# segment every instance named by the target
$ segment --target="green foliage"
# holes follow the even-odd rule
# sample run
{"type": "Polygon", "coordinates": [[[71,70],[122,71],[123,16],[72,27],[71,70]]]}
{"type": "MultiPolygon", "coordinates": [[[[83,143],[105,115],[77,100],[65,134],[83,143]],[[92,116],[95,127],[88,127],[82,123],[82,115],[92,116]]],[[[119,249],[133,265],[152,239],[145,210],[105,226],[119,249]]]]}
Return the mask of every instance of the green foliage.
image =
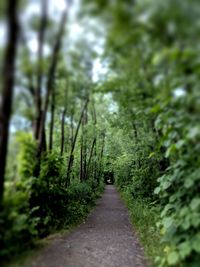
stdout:
{"type": "MultiPolygon", "coordinates": [[[[69,41],[69,51],[61,51],[54,81],[56,98],[54,119],[53,150],[43,155],[39,164],[37,157],[37,144],[26,130],[30,131],[36,116],[34,108],[30,108],[35,102],[34,88],[38,79],[38,61],[25,49],[19,49],[17,90],[14,105],[14,129],[24,129],[17,134],[17,139],[15,143],[16,133],[12,133],[10,145],[5,187],[5,208],[0,216],[0,242],[4,247],[0,255],[7,257],[13,253],[20,251],[21,245],[14,250],[14,244],[30,245],[33,240],[74,223],[85,215],[102,188],[102,175],[104,171],[114,172],[116,184],[122,191],[143,244],[151,259],[156,258],[156,266],[198,267],[200,260],[200,200],[199,195],[200,173],[200,129],[199,125],[200,101],[199,79],[200,73],[199,19],[200,15],[199,0],[150,0],[130,1],[83,0],[83,17],[88,10],[92,15],[99,16],[97,23],[86,23],[87,19],[81,21],[89,34],[77,40],[73,52],[69,41]],[[92,28],[102,28],[106,25],[105,41],[105,52],[101,60],[109,70],[107,76],[94,86],[91,75],[96,69],[91,66],[101,47],[101,39],[98,34],[98,45],[95,44],[95,32],[102,33],[95,29],[87,40],[92,28]],[[73,154],[70,185],[66,186],[65,178],[69,153],[82,106],[86,96],[90,96],[90,102],[84,116],[73,154]],[[64,109],[66,131],[63,157],[59,156],[61,134],[60,119],[64,109]],[[95,138],[96,142],[90,166],[86,168],[92,142],[95,138]],[[87,176],[80,182],[80,165],[85,168],[87,176]],[[33,171],[40,164],[40,170],[38,177],[33,177],[33,171]],[[158,228],[164,238],[159,247],[160,237],[158,228]],[[80,154],[82,148],[84,152],[82,166],[80,154]],[[106,132],[105,145],[101,135],[106,132]],[[101,158],[101,150],[105,154],[101,158]],[[16,153],[19,157],[16,163],[16,153]],[[157,222],[158,229],[154,228],[157,222]]],[[[50,19],[43,46],[50,47],[58,25],[50,19]]],[[[44,54],[40,63],[42,72],[42,87],[47,78],[48,68],[51,57],[44,54]]],[[[28,30],[38,31],[38,17],[33,16],[27,24],[28,30]]],[[[42,90],[41,103],[45,103],[42,90]]]]}
{"type": "Polygon", "coordinates": [[[98,3],[97,8],[102,19],[110,22],[107,34],[106,46],[107,50],[106,58],[110,63],[110,68],[113,74],[104,85],[107,91],[112,91],[114,99],[119,104],[119,111],[117,121],[113,127],[111,142],[109,153],[114,154],[113,161],[115,168],[116,182],[120,188],[128,187],[129,192],[133,195],[136,201],[141,198],[150,201],[156,199],[163,210],[161,214],[161,221],[157,218],[160,229],[162,233],[165,250],[156,263],[160,266],[198,266],[200,261],[199,243],[200,224],[199,189],[199,168],[200,130],[198,122],[200,109],[199,78],[199,26],[196,22],[200,15],[199,2],[195,0],[188,1],[174,0],[167,1],[157,0],[148,1],[144,0],[128,2],[119,0],[103,6],[98,3]],[[114,141],[116,148],[112,145],[112,138],[114,141]],[[123,130],[120,135],[118,127],[123,130]],[[152,194],[155,188],[155,196],[152,194]]]}
{"type": "Polygon", "coordinates": [[[20,178],[23,179],[28,179],[33,176],[33,173],[35,168],[37,164],[37,144],[35,140],[33,138],[31,133],[19,132],[18,131],[16,138],[17,141],[19,145],[18,164],[18,169],[20,178]]]}
{"type": "Polygon", "coordinates": [[[72,182],[66,189],[65,184],[65,178],[63,166],[65,167],[64,162],[64,158],[54,152],[55,153],[48,154],[44,157],[41,166],[40,176],[38,178],[34,178],[32,182],[32,190],[30,202],[31,207],[37,208],[32,215],[40,218],[40,222],[38,226],[39,231],[41,236],[46,235],[55,229],[59,229],[75,222],[85,215],[88,212],[90,205],[94,205],[94,201],[96,197],[96,195],[93,190],[92,185],[89,181],[81,183],[77,181],[72,182]]]}
{"type": "Polygon", "coordinates": [[[159,265],[155,264],[155,258],[159,256],[159,257],[163,258],[163,253],[164,245],[160,245],[160,241],[161,237],[160,233],[156,226],[156,222],[158,221],[160,212],[158,208],[154,203],[149,203],[149,202],[139,198],[135,199],[132,195],[132,190],[128,187],[126,187],[122,190],[120,190],[123,199],[126,205],[129,210],[130,217],[133,224],[134,230],[136,230],[138,234],[139,241],[144,248],[145,255],[149,258],[151,266],[155,267],[159,265]]]}
{"type": "MultiPolygon", "coordinates": [[[[115,124],[113,127],[116,134],[111,136],[113,141],[109,140],[110,146],[108,143],[109,151],[109,155],[112,155],[114,149],[116,150],[112,158],[112,162],[115,175],[115,180],[118,187],[122,188],[127,186],[131,189],[133,198],[141,198],[150,199],[150,201],[155,200],[154,190],[157,185],[157,178],[160,172],[161,165],[162,161],[162,156],[160,152],[156,148],[154,153],[152,150],[156,145],[156,139],[153,134],[152,128],[149,132],[149,136],[146,136],[144,133],[135,135],[135,131],[142,132],[146,128],[149,123],[148,119],[144,124],[140,125],[138,120],[134,120],[137,121],[137,125],[134,130],[129,123],[125,126],[121,126],[120,130],[116,131],[115,124]],[[114,148],[117,144],[118,149],[114,148]]],[[[119,118],[118,116],[115,121],[118,122],[119,118]]],[[[127,122],[123,122],[124,124],[127,122]]]]}
{"type": "Polygon", "coordinates": [[[29,208],[28,202],[30,191],[30,181],[25,181],[21,182],[17,182],[15,186],[12,184],[7,188],[4,200],[4,208],[0,215],[0,244],[1,248],[0,253],[0,259],[10,259],[11,255],[13,256],[19,253],[23,250],[28,248],[33,245],[34,241],[37,237],[38,233],[36,227],[40,218],[36,218],[38,217],[31,218],[32,213],[35,210],[29,208]]]}
{"type": "MultiPolygon", "coordinates": [[[[65,167],[64,162],[66,158],[61,156],[56,152],[44,154],[41,163],[41,168],[39,177],[27,176],[28,174],[32,175],[32,171],[28,172],[27,167],[27,160],[33,160],[34,144],[31,148],[32,140],[28,137],[24,143],[24,136],[22,136],[24,149],[20,155],[20,163],[22,163],[22,179],[17,181],[15,184],[11,183],[7,184],[5,199],[4,208],[0,215],[0,242],[1,248],[0,257],[5,260],[34,245],[35,241],[39,238],[43,237],[54,231],[68,227],[77,223],[88,214],[89,210],[94,204],[96,199],[102,191],[102,183],[98,184],[92,180],[81,183],[78,181],[73,181],[69,187],[65,188],[65,167]],[[28,150],[28,144],[31,144],[28,150]]],[[[30,164],[31,167],[34,165],[30,164]]]]}
{"type": "MultiPolygon", "coordinates": [[[[164,206],[164,208],[161,214],[162,219],[159,225],[164,236],[163,240],[166,244],[166,257],[162,261],[161,267],[167,262],[172,267],[181,262],[182,266],[198,266],[200,260],[199,247],[199,234],[200,220],[199,216],[200,210],[199,183],[200,185],[199,172],[199,165],[200,163],[198,154],[200,139],[200,132],[199,128],[196,124],[196,114],[190,114],[185,109],[191,105],[186,98],[181,101],[186,102],[183,109],[182,104],[175,101],[174,105],[179,105],[179,109],[177,111],[168,109],[168,113],[164,116],[160,115],[157,127],[164,123],[167,130],[163,130],[163,143],[166,147],[166,152],[165,156],[170,159],[170,165],[167,169],[164,175],[159,178],[159,186],[155,189],[155,193],[159,194],[164,206]],[[176,116],[176,120],[174,120],[174,115],[176,116]]],[[[197,103],[191,98],[194,109],[197,103]]]]}
{"type": "MultiPolygon", "coordinates": [[[[17,156],[17,168],[18,172],[14,174],[16,179],[12,182],[10,178],[6,183],[6,187],[4,201],[4,207],[0,214],[0,241],[1,247],[0,258],[7,259],[12,255],[14,255],[27,248],[33,245],[34,241],[37,237],[38,233],[36,227],[39,221],[38,217],[31,218],[32,214],[36,208],[31,209],[29,206],[29,199],[31,191],[31,179],[36,162],[36,144],[32,138],[31,134],[23,132],[18,132],[16,137],[16,141],[18,145],[16,150],[17,156]]],[[[16,144],[13,142],[14,146],[16,144]]]]}

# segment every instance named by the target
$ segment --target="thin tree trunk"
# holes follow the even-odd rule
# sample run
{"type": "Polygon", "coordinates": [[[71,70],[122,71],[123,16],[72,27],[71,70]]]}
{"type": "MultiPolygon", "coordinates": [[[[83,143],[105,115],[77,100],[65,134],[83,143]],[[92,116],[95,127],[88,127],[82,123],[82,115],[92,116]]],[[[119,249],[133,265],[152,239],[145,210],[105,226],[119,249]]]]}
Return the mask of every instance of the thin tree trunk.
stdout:
{"type": "Polygon", "coordinates": [[[101,137],[103,137],[101,150],[100,154],[99,165],[98,177],[97,178],[98,184],[100,180],[100,176],[102,175],[102,166],[103,156],[105,144],[105,140],[106,134],[107,133],[103,132],[103,136],[101,137]]]}
{"type": "Polygon", "coordinates": [[[82,133],[81,140],[80,155],[80,180],[82,183],[83,179],[83,135],[82,133]]]}
{"type": "Polygon", "coordinates": [[[40,27],[38,35],[38,58],[37,77],[37,87],[35,91],[35,95],[36,113],[36,117],[34,133],[35,139],[38,140],[39,136],[40,120],[41,122],[42,109],[41,90],[42,83],[43,69],[42,65],[43,55],[43,48],[45,33],[47,25],[48,19],[47,9],[48,7],[48,0],[42,0],[42,13],[41,18],[40,27]]]}
{"type": "Polygon", "coordinates": [[[65,136],[65,122],[66,110],[66,106],[63,110],[62,114],[61,125],[61,143],[60,154],[63,155],[64,150],[65,136]]]}
{"type": "Polygon", "coordinates": [[[53,139],[54,125],[55,109],[55,89],[53,86],[52,91],[51,107],[51,117],[50,126],[49,141],[49,151],[51,151],[53,147],[53,139]]]}
{"type": "MultiPolygon", "coordinates": [[[[94,147],[94,178],[96,181],[97,177],[97,148],[96,150],[97,146],[97,139],[96,139],[94,147]]],[[[95,102],[93,98],[93,118],[94,130],[94,134],[95,138],[97,138],[96,131],[97,118],[96,113],[95,102]]]]}
{"type": "Polygon", "coordinates": [[[94,150],[94,178],[96,181],[97,177],[97,141],[96,139],[94,150]]]}
{"type": "Polygon", "coordinates": [[[4,180],[6,164],[7,150],[9,134],[9,129],[11,113],[14,87],[15,73],[15,64],[16,58],[18,37],[19,27],[17,15],[18,0],[8,0],[7,3],[8,32],[8,39],[7,46],[5,51],[5,55],[2,75],[3,79],[2,98],[2,103],[0,111],[0,204],[2,201],[4,189],[4,180]]]}
{"type": "Polygon", "coordinates": [[[65,94],[64,108],[62,112],[61,127],[61,143],[60,154],[63,155],[65,144],[65,118],[67,110],[68,98],[68,81],[67,81],[65,89],[65,93],[64,96],[65,94]]]}
{"type": "Polygon", "coordinates": [[[87,107],[86,107],[83,118],[83,134],[82,132],[83,140],[83,180],[87,179],[86,178],[87,166],[87,129],[85,129],[85,127],[87,124],[88,120],[87,107]]]}
{"type": "Polygon", "coordinates": [[[74,132],[74,127],[73,120],[74,114],[74,110],[71,111],[70,122],[70,132],[71,138],[70,136],[71,144],[71,148],[73,146],[74,132]]]}
{"type": "Polygon", "coordinates": [[[133,122],[132,125],[133,127],[135,140],[137,141],[138,137],[137,127],[136,126],[135,122],[133,122]]]}
{"type": "Polygon", "coordinates": [[[89,100],[90,99],[87,99],[81,113],[78,123],[75,134],[72,145],[70,154],[68,163],[66,179],[66,185],[67,187],[70,183],[70,176],[71,170],[73,163],[74,156],[73,155],[76,143],[77,138],[81,123],[82,119],[84,115],[85,110],[87,107],[89,100]]]}
{"type": "Polygon", "coordinates": [[[43,137],[43,132],[45,129],[46,116],[48,108],[49,102],[49,98],[52,91],[53,82],[55,73],[57,67],[58,55],[60,50],[62,37],[64,32],[64,27],[66,22],[67,16],[67,12],[66,9],[63,13],[60,24],[58,33],[57,35],[55,44],[53,49],[52,58],[48,74],[47,81],[47,87],[46,85],[47,91],[44,104],[44,109],[43,109],[40,123],[39,136],[39,153],[41,153],[43,148],[43,140],[42,135],[43,137]]]}
{"type": "Polygon", "coordinates": [[[91,161],[93,155],[93,151],[96,143],[96,136],[93,140],[92,145],[90,152],[90,153],[87,166],[85,177],[85,179],[88,179],[89,174],[89,170],[91,161]]]}

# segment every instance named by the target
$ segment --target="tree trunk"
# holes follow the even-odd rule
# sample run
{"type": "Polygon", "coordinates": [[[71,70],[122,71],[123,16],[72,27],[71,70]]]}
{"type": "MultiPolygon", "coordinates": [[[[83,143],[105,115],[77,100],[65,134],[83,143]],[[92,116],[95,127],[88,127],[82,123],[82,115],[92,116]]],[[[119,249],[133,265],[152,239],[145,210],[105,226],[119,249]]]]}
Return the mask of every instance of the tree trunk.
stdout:
{"type": "Polygon", "coordinates": [[[53,139],[54,125],[55,109],[55,89],[53,86],[52,91],[51,107],[51,117],[50,126],[49,141],[49,151],[51,151],[53,147],[53,139]]]}
{"type": "Polygon", "coordinates": [[[38,35],[38,58],[37,77],[37,87],[35,91],[35,96],[36,112],[36,116],[34,133],[35,139],[38,140],[39,136],[40,120],[41,122],[42,109],[41,90],[42,83],[43,69],[42,65],[43,55],[43,46],[44,42],[45,32],[47,26],[48,18],[47,12],[48,4],[48,0],[42,0],[42,13],[41,18],[40,27],[38,35]]]}
{"type": "Polygon", "coordinates": [[[90,99],[87,99],[81,113],[78,123],[75,134],[72,145],[70,154],[68,164],[67,170],[66,181],[65,185],[68,186],[70,183],[70,176],[71,170],[73,163],[74,156],[73,155],[76,143],[77,138],[81,123],[82,119],[84,115],[85,110],[87,107],[89,100],[90,99]]]}
{"type": "Polygon", "coordinates": [[[65,89],[65,95],[64,108],[62,112],[61,127],[61,144],[60,153],[62,156],[64,151],[65,145],[65,118],[67,110],[68,98],[68,81],[67,81],[65,89]]]}
{"type": "Polygon", "coordinates": [[[94,151],[94,179],[97,180],[97,141],[95,142],[94,151]]]}
{"type": "Polygon", "coordinates": [[[57,66],[58,56],[60,50],[62,37],[64,32],[64,28],[66,21],[67,17],[67,13],[65,10],[64,12],[61,19],[61,20],[58,33],[56,39],[55,45],[54,45],[52,54],[52,58],[48,74],[47,79],[47,87],[46,85],[47,90],[44,105],[44,109],[43,109],[40,123],[39,136],[39,153],[41,153],[43,148],[43,140],[42,135],[43,137],[43,131],[45,131],[45,127],[46,117],[47,112],[49,103],[49,98],[52,91],[53,82],[56,69],[57,66]]]}
{"type": "Polygon", "coordinates": [[[18,0],[8,0],[7,3],[8,32],[8,37],[7,46],[5,50],[5,55],[3,69],[2,74],[3,80],[2,85],[3,83],[2,94],[2,101],[0,113],[0,203],[2,202],[4,187],[4,180],[6,164],[7,150],[9,134],[9,129],[11,113],[14,86],[15,74],[15,65],[17,49],[17,45],[19,28],[17,14],[18,0]]]}
{"type": "Polygon", "coordinates": [[[89,170],[91,161],[93,155],[93,151],[96,143],[96,136],[93,141],[92,146],[91,148],[89,157],[86,171],[85,178],[86,179],[88,179],[89,174],[89,170]]]}
{"type": "Polygon", "coordinates": [[[72,108],[71,112],[70,121],[70,136],[71,134],[70,138],[71,142],[71,148],[73,146],[74,132],[74,126],[73,121],[74,115],[74,111],[72,108]]]}
{"type": "Polygon", "coordinates": [[[80,155],[80,181],[82,182],[84,180],[83,175],[83,135],[82,133],[81,140],[80,155]]]}
{"type": "Polygon", "coordinates": [[[97,118],[96,113],[95,102],[93,98],[93,116],[94,132],[94,136],[96,140],[94,146],[94,180],[98,179],[97,178],[97,141],[96,137],[97,138],[96,130],[97,118]]]}
{"type": "Polygon", "coordinates": [[[101,150],[100,154],[99,165],[98,177],[97,178],[98,184],[100,180],[100,176],[102,175],[102,166],[103,156],[105,144],[105,140],[106,134],[104,131],[102,137],[103,137],[101,150]]]}
{"type": "Polygon", "coordinates": [[[62,156],[64,151],[65,137],[65,122],[66,108],[64,108],[62,113],[61,126],[61,144],[60,153],[62,156]]]}
{"type": "Polygon", "coordinates": [[[138,135],[137,128],[135,122],[132,123],[132,124],[134,132],[135,141],[137,141],[138,137],[138,135]]]}
{"type": "Polygon", "coordinates": [[[87,107],[86,107],[83,118],[83,135],[82,133],[83,139],[83,180],[87,179],[86,178],[87,166],[87,129],[85,127],[87,124],[88,120],[87,107]]]}

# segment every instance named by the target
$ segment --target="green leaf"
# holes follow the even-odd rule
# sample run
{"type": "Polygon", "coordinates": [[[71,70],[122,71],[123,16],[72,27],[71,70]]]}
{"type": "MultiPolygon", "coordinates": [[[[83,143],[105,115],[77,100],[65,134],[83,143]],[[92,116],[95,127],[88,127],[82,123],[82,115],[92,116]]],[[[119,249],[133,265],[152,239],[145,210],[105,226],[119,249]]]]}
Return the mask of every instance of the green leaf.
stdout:
{"type": "Polygon", "coordinates": [[[162,183],[162,186],[164,190],[170,187],[171,186],[171,182],[167,181],[166,181],[162,183]]]}
{"type": "Polygon", "coordinates": [[[176,152],[177,149],[175,144],[174,144],[170,145],[170,146],[167,150],[165,154],[166,159],[167,158],[173,154],[175,152],[176,152]]]}
{"type": "Polygon", "coordinates": [[[151,153],[150,153],[148,157],[149,159],[155,156],[156,154],[157,153],[153,152],[151,153]]]}
{"type": "Polygon", "coordinates": [[[185,140],[179,140],[176,144],[176,148],[179,149],[185,144],[185,140]]]}
{"type": "Polygon", "coordinates": [[[195,198],[191,201],[190,206],[193,211],[199,208],[200,206],[200,198],[195,198]]]}
{"type": "Polygon", "coordinates": [[[191,226],[191,225],[190,221],[188,217],[186,217],[184,221],[182,221],[181,225],[184,230],[188,230],[191,226]]]}
{"type": "Polygon", "coordinates": [[[161,188],[160,187],[156,187],[154,191],[155,194],[159,194],[161,190],[161,188]]]}
{"type": "Polygon", "coordinates": [[[167,258],[168,264],[170,265],[174,265],[178,263],[179,259],[179,254],[177,252],[173,251],[174,252],[170,252],[167,258]]]}
{"type": "Polygon", "coordinates": [[[188,241],[184,242],[179,245],[179,253],[182,259],[183,259],[191,253],[192,247],[190,242],[188,241]]]}
{"type": "Polygon", "coordinates": [[[191,219],[191,223],[195,228],[200,226],[200,217],[198,212],[193,212],[190,217],[191,219]]]}
{"type": "Polygon", "coordinates": [[[162,220],[163,225],[165,228],[169,228],[173,223],[173,219],[171,217],[167,217],[162,220]]]}
{"type": "Polygon", "coordinates": [[[194,182],[195,181],[190,178],[187,178],[184,183],[184,187],[187,188],[189,188],[193,186],[194,182]]]}
{"type": "Polygon", "coordinates": [[[193,249],[198,253],[200,253],[200,233],[196,234],[197,235],[193,238],[192,245],[193,249]]]}
{"type": "Polygon", "coordinates": [[[199,135],[200,133],[200,128],[198,127],[192,127],[189,132],[187,137],[190,139],[192,139],[199,135]]]}

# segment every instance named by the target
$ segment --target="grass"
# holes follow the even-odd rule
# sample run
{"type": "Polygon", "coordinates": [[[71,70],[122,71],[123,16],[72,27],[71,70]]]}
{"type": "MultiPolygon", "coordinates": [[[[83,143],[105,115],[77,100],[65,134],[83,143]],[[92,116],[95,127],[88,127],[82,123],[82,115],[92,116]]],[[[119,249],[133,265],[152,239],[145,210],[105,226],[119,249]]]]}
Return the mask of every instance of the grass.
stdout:
{"type": "Polygon", "coordinates": [[[139,199],[134,199],[131,194],[127,191],[122,191],[121,196],[123,200],[129,211],[131,221],[136,232],[140,243],[143,247],[146,258],[149,260],[151,267],[156,267],[158,266],[155,261],[157,257],[162,257],[163,253],[164,245],[160,244],[161,236],[158,229],[157,230],[156,224],[159,219],[159,211],[156,207],[151,205],[143,200],[139,199]]]}

